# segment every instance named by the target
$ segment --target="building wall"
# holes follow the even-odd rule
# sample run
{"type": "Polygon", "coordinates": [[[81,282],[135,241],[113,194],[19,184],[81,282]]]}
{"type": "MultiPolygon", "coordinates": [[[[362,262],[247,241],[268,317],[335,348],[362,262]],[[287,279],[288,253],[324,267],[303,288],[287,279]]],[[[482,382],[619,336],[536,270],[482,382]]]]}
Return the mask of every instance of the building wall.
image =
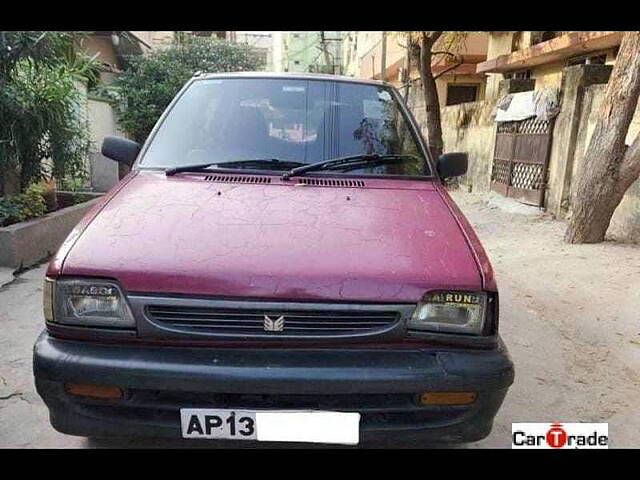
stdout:
{"type": "Polygon", "coordinates": [[[358,66],[359,68],[357,53],[358,32],[354,31],[344,31],[342,34],[342,74],[348,76],[354,77],[358,76],[358,66]]]}
{"type": "MultiPolygon", "coordinates": [[[[382,31],[357,31],[358,38],[357,47],[357,56],[359,63],[363,62],[363,57],[371,53],[372,49],[377,46],[382,39],[382,31]]],[[[359,77],[370,78],[366,76],[371,72],[371,68],[364,68],[360,63],[358,75],[359,77]]]]}
{"type": "MultiPolygon", "coordinates": [[[[640,178],[630,186],[620,204],[614,213],[607,233],[608,237],[623,241],[640,243],[640,178]]],[[[605,95],[606,83],[588,86],[585,90],[579,127],[574,161],[572,171],[572,177],[578,172],[593,133],[601,105],[605,95]]],[[[640,103],[634,115],[626,137],[626,142],[629,146],[640,132],[640,103]]]]}
{"type": "MultiPolygon", "coordinates": [[[[600,66],[590,68],[577,66],[565,68],[562,73],[564,77],[561,110],[555,121],[549,165],[545,209],[560,218],[567,218],[570,214],[570,205],[572,182],[578,172],[591,138],[606,88],[607,69],[600,66]]],[[[475,191],[489,191],[495,141],[496,125],[492,116],[496,102],[496,96],[482,101],[444,107],[441,112],[444,147],[444,152],[463,151],[469,153],[469,172],[460,180],[463,187],[475,191]]],[[[621,241],[640,243],[640,179],[630,187],[614,214],[607,236],[621,241]]],[[[410,90],[408,103],[425,135],[424,106],[418,86],[410,90]]],[[[635,113],[626,138],[626,143],[630,145],[640,132],[640,104],[635,113]]]]}
{"type": "Polygon", "coordinates": [[[92,145],[89,156],[89,169],[91,185],[95,191],[102,192],[106,192],[119,181],[118,170],[118,163],[105,157],[100,153],[102,142],[105,136],[111,135],[124,136],[118,127],[113,109],[109,103],[104,100],[93,97],[89,97],[87,103],[87,110],[89,122],[89,128],[92,145]]]}
{"type": "Polygon", "coordinates": [[[150,40],[150,44],[154,50],[157,49],[161,49],[165,48],[169,46],[173,43],[175,31],[151,31],[149,36],[150,40]]]}
{"type": "MultiPolygon", "coordinates": [[[[487,59],[491,59],[501,55],[510,54],[512,50],[515,32],[489,32],[487,47],[487,59]]],[[[490,99],[494,99],[497,97],[499,89],[499,82],[504,79],[503,75],[499,73],[487,73],[486,88],[486,94],[485,98],[490,99]]]]}
{"type": "Polygon", "coordinates": [[[483,56],[487,55],[489,39],[488,33],[484,32],[468,32],[466,37],[464,41],[464,53],[468,55],[479,55],[483,56]]]}
{"type": "Polygon", "coordinates": [[[87,55],[92,56],[98,53],[97,60],[115,67],[117,63],[117,59],[114,47],[110,36],[102,36],[92,35],[82,39],[82,48],[86,53],[87,55]]]}
{"type": "Polygon", "coordinates": [[[459,75],[455,74],[453,75],[444,75],[436,79],[436,87],[438,91],[439,100],[441,108],[446,107],[447,94],[447,90],[450,85],[467,85],[476,86],[478,90],[477,93],[477,101],[482,101],[485,97],[486,86],[485,81],[485,75],[459,75]]]}
{"type": "Polygon", "coordinates": [[[287,32],[284,37],[283,71],[288,72],[294,72],[301,73],[309,71],[309,65],[315,60],[314,55],[321,53],[315,49],[318,44],[317,32],[287,32]]]}
{"type": "Polygon", "coordinates": [[[284,60],[283,56],[284,50],[284,32],[280,31],[274,31],[272,37],[272,51],[273,71],[277,73],[282,73],[284,68],[284,60]]]}
{"type": "Polygon", "coordinates": [[[151,47],[153,46],[153,40],[154,34],[157,32],[151,31],[131,31],[131,33],[135,35],[151,47]]]}
{"type": "MultiPolygon", "coordinates": [[[[406,45],[407,41],[405,32],[385,32],[386,40],[386,52],[384,74],[382,62],[383,52],[382,32],[353,32],[357,38],[357,46],[356,53],[358,68],[354,68],[355,76],[365,78],[382,79],[397,87],[402,87],[401,69],[405,68],[406,45]]],[[[485,95],[485,74],[466,73],[462,74],[450,72],[443,75],[436,79],[436,86],[441,107],[446,106],[448,85],[454,84],[461,85],[472,85],[478,87],[477,100],[482,100],[485,95]]],[[[483,32],[468,32],[459,52],[465,58],[465,64],[471,61],[478,61],[485,58],[488,44],[488,35],[483,32]]],[[[419,78],[419,70],[414,64],[410,71],[410,77],[415,83],[419,78]]]]}
{"type": "MultiPolygon", "coordinates": [[[[494,147],[496,126],[491,115],[495,107],[495,101],[480,101],[442,107],[441,114],[444,148],[444,152],[453,152],[460,151],[469,153],[469,169],[467,174],[461,178],[461,183],[471,190],[476,191],[488,191],[490,182],[490,170],[494,147]]],[[[410,88],[408,104],[422,130],[423,136],[427,137],[424,103],[419,85],[410,88]]]]}
{"type": "MultiPolygon", "coordinates": [[[[386,32],[386,42],[385,73],[382,72],[383,42],[382,43],[383,32],[357,32],[357,54],[359,66],[357,77],[382,79],[397,86],[400,85],[399,70],[404,67],[406,51],[406,32],[386,32]]],[[[487,55],[488,35],[483,32],[468,32],[458,53],[468,58],[475,57],[483,58],[487,55]]],[[[416,78],[419,74],[415,66],[412,70],[412,78],[416,78]]],[[[484,75],[479,75],[471,83],[479,80],[484,82],[484,75]]],[[[442,37],[442,41],[446,41],[446,37],[442,37]]]]}
{"type": "Polygon", "coordinates": [[[234,33],[234,41],[239,44],[246,44],[256,49],[264,55],[265,65],[263,69],[265,71],[274,71],[273,56],[273,36],[272,32],[260,31],[238,31],[234,33]]]}
{"type": "MultiPolygon", "coordinates": [[[[76,78],[73,83],[79,94],[79,97],[74,109],[78,119],[82,122],[89,128],[91,128],[92,119],[89,114],[88,105],[88,82],[84,79],[76,78]]],[[[90,159],[86,158],[85,157],[83,166],[86,171],[90,171],[91,165],[90,159]]],[[[85,179],[83,183],[83,187],[90,187],[90,179],[85,179]]],[[[51,161],[50,157],[44,160],[45,165],[51,161]]]]}
{"type": "Polygon", "coordinates": [[[92,56],[97,54],[97,60],[101,62],[103,67],[102,71],[100,73],[100,82],[103,84],[108,84],[113,81],[114,75],[112,71],[118,71],[118,62],[115,48],[113,44],[110,36],[105,36],[91,35],[81,40],[81,46],[83,50],[87,55],[92,56]]]}
{"type": "MultiPolygon", "coordinates": [[[[545,63],[541,65],[527,66],[522,66],[522,70],[512,70],[509,74],[528,70],[531,78],[535,80],[535,90],[550,87],[560,87],[564,68],[568,66],[568,60],[581,55],[593,56],[606,55],[605,64],[610,65],[615,64],[615,48],[606,48],[602,50],[590,51],[586,53],[579,49],[574,49],[574,53],[561,60],[545,63]]],[[[487,55],[487,61],[502,55],[508,55],[517,50],[527,49],[536,43],[540,43],[540,36],[543,32],[521,31],[523,32],[489,32],[487,55]]],[[[500,73],[488,73],[486,94],[488,99],[498,95],[499,82],[504,79],[506,74],[500,73]]],[[[569,32],[554,32],[559,36],[569,32]]]]}
{"type": "MultiPolygon", "coordinates": [[[[97,98],[87,91],[86,85],[77,84],[82,94],[81,113],[86,119],[89,130],[91,145],[89,156],[86,161],[86,169],[89,175],[88,181],[86,186],[98,192],[106,192],[119,181],[118,167],[117,163],[105,157],[100,153],[102,142],[105,136],[110,135],[124,136],[117,125],[114,111],[110,104],[103,99],[97,98]]],[[[99,60],[113,67],[117,67],[117,60],[116,49],[110,35],[92,35],[84,39],[82,45],[85,52],[90,55],[97,53],[99,60]]],[[[173,32],[151,31],[133,31],[135,35],[145,42],[158,48],[168,45],[173,41],[173,32]]],[[[106,86],[113,81],[117,73],[105,71],[101,73],[101,83],[106,86]]],[[[148,52],[148,47],[141,45],[139,51],[148,52]]]]}
{"type": "Polygon", "coordinates": [[[589,115],[592,110],[589,97],[585,95],[585,91],[590,85],[607,84],[612,67],[599,65],[577,65],[568,67],[563,70],[562,96],[559,114],[555,119],[549,165],[549,174],[545,205],[548,211],[558,217],[565,217],[569,210],[572,178],[576,170],[575,166],[580,160],[581,152],[585,147],[587,129],[581,127],[587,124],[589,115]]]}
{"type": "Polygon", "coordinates": [[[399,71],[404,65],[405,50],[406,40],[402,32],[385,32],[386,43],[385,73],[382,72],[383,48],[383,32],[359,32],[359,37],[358,50],[359,76],[366,78],[383,79],[397,86],[400,84],[399,71]]]}
{"type": "MultiPolygon", "coordinates": [[[[290,32],[274,32],[273,50],[274,68],[275,72],[293,72],[297,73],[316,72],[323,73],[327,63],[321,45],[321,31],[292,31],[290,32]]],[[[329,60],[335,69],[335,73],[339,74],[342,68],[342,32],[336,31],[324,31],[329,60]]]]}
{"type": "Polygon", "coordinates": [[[382,66],[383,48],[382,43],[383,35],[383,31],[360,31],[355,33],[357,34],[357,49],[356,54],[358,66],[356,76],[371,79],[383,79],[397,86],[401,83],[398,75],[400,67],[404,65],[405,45],[406,43],[403,32],[385,32],[386,40],[386,48],[385,71],[384,76],[382,72],[382,66]]]}
{"type": "Polygon", "coordinates": [[[535,89],[550,88],[560,88],[561,86],[563,71],[566,65],[565,61],[556,62],[537,66],[531,69],[531,78],[535,80],[535,89]]]}
{"type": "Polygon", "coordinates": [[[496,126],[491,115],[495,106],[493,102],[482,101],[448,106],[442,109],[444,151],[449,152],[459,151],[469,153],[469,168],[467,173],[461,180],[470,190],[484,192],[488,191],[490,187],[491,161],[495,143],[495,136],[496,126]]]}

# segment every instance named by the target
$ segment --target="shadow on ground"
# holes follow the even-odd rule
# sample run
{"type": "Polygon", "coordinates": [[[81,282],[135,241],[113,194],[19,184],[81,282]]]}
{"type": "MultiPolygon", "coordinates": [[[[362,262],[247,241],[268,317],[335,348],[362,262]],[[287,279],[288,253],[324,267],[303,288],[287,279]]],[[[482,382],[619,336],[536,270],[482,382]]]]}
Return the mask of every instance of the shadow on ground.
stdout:
{"type": "Polygon", "coordinates": [[[232,441],[198,440],[141,438],[117,438],[85,438],[86,448],[116,448],[125,449],[129,448],[166,449],[338,449],[342,450],[365,449],[434,449],[465,448],[465,446],[429,445],[400,445],[378,444],[362,444],[358,446],[300,443],[251,442],[247,441],[236,442],[232,441]]]}

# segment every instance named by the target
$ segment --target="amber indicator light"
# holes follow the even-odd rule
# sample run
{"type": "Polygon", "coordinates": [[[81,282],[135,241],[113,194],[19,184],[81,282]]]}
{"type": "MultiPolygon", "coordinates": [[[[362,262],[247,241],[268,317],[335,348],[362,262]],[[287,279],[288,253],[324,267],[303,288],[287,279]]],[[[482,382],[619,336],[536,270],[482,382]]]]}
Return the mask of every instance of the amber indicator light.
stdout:
{"type": "Polygon", "coordinates": [[[67,383],[66,382],[65,387],[66,392],[73,395],[96,398],[103,399],[115,399],[122,398],[123,392],[121,388],[114,386],[91,385],[67,383]]]}
{"type": "Polygon", "coordinates": [[[467,405],[472,404],[476,399],[478,395],[474,392],[426,392],[419,395],[419,403],[422,405],[467,405]]]}

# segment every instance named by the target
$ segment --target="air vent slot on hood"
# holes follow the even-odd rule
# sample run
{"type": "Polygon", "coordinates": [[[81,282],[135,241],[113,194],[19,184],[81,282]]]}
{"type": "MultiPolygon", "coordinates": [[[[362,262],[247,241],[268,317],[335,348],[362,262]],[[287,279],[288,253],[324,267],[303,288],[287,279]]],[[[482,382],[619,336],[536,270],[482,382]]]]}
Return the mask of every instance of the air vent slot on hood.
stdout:
{"type": "Polygon", "coordinates": [[[267,176],[263,176],[231,175],[209,175],[204,178],[205,181],[217,182],[230,183],[239,183],[262,184],[266,184],[271,183],[271,178],[267,176]]]}
{"type": "Polygon", "coordinates": [[[317,186],[340,187],[365,187],[365,182],[358,180],[349,180],[327,179],[303,178],[298,180],[298,184],[303,184],[317,186]]]}

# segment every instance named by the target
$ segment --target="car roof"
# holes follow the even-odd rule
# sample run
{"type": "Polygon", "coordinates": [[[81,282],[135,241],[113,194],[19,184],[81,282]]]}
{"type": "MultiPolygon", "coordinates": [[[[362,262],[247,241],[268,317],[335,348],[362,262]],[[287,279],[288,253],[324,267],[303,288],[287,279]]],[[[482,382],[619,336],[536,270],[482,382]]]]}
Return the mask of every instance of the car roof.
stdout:
{"type": "Polygon", "coordinates": [[[329,74],[301,73],[296,73],[256,72],[236,72],[214,73],[205,73],[199,72],[194,75],[194,79],[227,78],[256,78],[277,79],[310,80],[335,81],[380,86],[392,86],[385,82],[376,80],[329,74]]]}

